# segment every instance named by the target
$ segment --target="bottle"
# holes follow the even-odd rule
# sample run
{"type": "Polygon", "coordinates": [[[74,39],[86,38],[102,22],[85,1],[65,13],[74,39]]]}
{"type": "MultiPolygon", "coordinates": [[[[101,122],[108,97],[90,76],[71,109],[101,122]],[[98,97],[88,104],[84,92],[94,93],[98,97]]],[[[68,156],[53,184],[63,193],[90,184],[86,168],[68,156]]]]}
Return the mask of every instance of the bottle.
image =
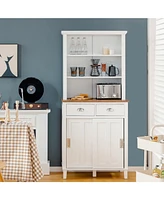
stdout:
{"type": "Polygon", "coordinates": [[[159,165],[156,165],[154,169],[153,170],[152,175],[157,178],[161,177],[160,176],[160,172],[159,165]]]}
{"type": "Polygon", "coordinates": [[[80,37],[77,37],[77,39],[76,50],[75,51],[77,55],[81,55],[82,48],[80,42],[80,37]]]}
{"type": "Polygon", "coordinates": [[[154,169],[153,168],[153,173],[159,173],[159,165],[156,165],[154,169]]]}
{"type": "Polygon", "coordinates": [[[160,168],[160,178],[164,178],[164,167],[163,158],[161,159],[160,168]]]}
{"type": "Polygon", "coordinates": [[[75,53],[75,44],[74,37],[71,37],[71,41],[70,50],[69,51],[71,55],[74,55],[75,53]]]}
{"type": "Polygon", "coordinates": [[[88,52],[86,40],[86,37],[83,37],[82,44],[82,54],[87,55],[88,52]]]}

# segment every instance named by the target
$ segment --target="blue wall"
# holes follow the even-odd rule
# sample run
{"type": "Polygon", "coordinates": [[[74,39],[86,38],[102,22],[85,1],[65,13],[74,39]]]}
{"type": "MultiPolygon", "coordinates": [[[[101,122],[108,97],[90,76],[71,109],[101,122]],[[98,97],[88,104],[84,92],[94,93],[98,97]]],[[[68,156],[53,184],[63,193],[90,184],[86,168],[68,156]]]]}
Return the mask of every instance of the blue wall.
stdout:
{"type": "Polygon", "coordinates": [[[18,86],[22,80],[28,77],[35,77],[39,79],[43,82],[45,89],[44,95],[40,100],[40,102],[48,102],[51,112],[49,115],[49,136],[48,140],[49,144],[49,159],[52,166],[61,166],[61,109],[62,87],[62,41],[61,30],[128,30],[126,46],[127,50],[126,59],[127,89],[127,99],[130,99],[129,106],[129,166],[139,166],[143,165],[143,152],[137,149],[137,136],[147,134],[147,19],[0,19],[0,43],[17,43],[20,45],[19,52],[19,56],[20,78],[0,78],[0,92],[2,95],[0,102],[8,100],[11,108],[13,108],[13,104],[15,100],[20,99],[18,92],[18,86]]]}

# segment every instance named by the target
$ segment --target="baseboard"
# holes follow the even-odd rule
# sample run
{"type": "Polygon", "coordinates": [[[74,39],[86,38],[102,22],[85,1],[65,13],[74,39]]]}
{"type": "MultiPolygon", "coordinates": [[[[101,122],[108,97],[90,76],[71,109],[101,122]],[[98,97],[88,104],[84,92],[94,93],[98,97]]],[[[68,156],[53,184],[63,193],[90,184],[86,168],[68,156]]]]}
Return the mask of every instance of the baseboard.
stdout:
{"type": "MultiPolygon", "coordinates": [[[[134,172],[137,171],[143,170],[145,168],[142,166],[130,166],[128,167],[128,171],[129,171],[133,172],[134,170],[134,172]]],[[[55,166],[53,167],[54,166],[50,167],[50,172],[62,172],[62,167],[58,166],[60,167],[55,166]]]]}
{"type": "Polygon", "coordinates": [[[50,167],[50,172],[62,172],[62,167],[58,166],[60,167],[55,166],[53,167],[54,166],[50,167]]]}
{"type": "Polygon", "coordinates": [[[43,172],[44,175],[49,175],[50,168],[50,164],[48,160],[47,162],[41,162],[41,165],[43,172]]]}
{"type": "Polygon", "coordinates": [[[129,166],[128,169],[128,171],[134,172],[137,171],[144,170],[144,166],[129,166]]]}

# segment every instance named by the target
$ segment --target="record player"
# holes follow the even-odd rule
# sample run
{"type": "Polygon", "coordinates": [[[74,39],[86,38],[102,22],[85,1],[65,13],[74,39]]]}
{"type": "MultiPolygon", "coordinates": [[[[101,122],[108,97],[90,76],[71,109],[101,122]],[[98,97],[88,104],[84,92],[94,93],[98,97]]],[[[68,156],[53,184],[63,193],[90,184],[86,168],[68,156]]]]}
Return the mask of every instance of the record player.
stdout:
{"type": "MultiPolygon", "coordinates": [[[[37,110],[48,109],[48,103],[36,103],[42,96],[44,92],[44,87],[41,81],[40,80],[33,77],[31,77],[24,79],[20,84],[18,90],[20,96],[22,100],[21,104],[20,102],[19,105],[19,109],[37,110]],[[27,103],[24,102],[25,100],[27,103]]],[[[14,104],[14,109],[16,106],[14,102],[14,104]]]]}

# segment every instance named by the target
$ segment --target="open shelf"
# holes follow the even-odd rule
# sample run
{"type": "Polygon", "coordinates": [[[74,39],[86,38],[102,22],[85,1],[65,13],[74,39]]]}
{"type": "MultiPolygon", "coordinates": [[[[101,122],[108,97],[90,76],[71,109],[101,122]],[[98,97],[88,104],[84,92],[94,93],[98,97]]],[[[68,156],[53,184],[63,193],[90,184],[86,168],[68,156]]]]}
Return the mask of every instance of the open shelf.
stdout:
{"type": "Polygon", "coordinates": [[[78,76],[74,77],[72,76],[67,76],[68,79],[108,79],[113,78],[114,79],[118,78],[122,78],[122,76],[82,76],[84,77],[80,76],[82,77],[78,76]]]}
{"type": "MultiPolygon", "coordinates": [[[[161,154],[164,154],[164,143],[156,142],[154,142],[150,140],[150,136],[143,136],[141,137],[137,137],[137,147],[140,149],[149,151],[154,152],[161,154]]],[[[159,135],[157,136],[161,139],[159,141],[163,139],[164,139],[164,135],[159,135]]]]}
{"type": "Polygon", "coordinates": [[[113,84],[111,83],[121,84],[121,88],[122,98],[126,99],[125,98],[125,67],[126,69],[125,62],[125,36],[127,32],[121,31],[112,32],[110,31],[79,31],[64,31],[63,34],[65,39],[63,43],[63,79],[66,83],[64,87],[63,94],[63,98],[66,99],[76,95],[80,92],[81,93],[87,93],[90,97],[95,98],[96,96],[96,89],[98,83],[102,83],[113,84]],[[72,38],[74,38],[74,43],[76,47],[77,43],[77,38],[80,38],[80,43],[83,47],[83,37],[87,38],[86,39],[87,47],[87,53],[79,52],[79,55],[75,50],[74,54],[71,54],[70,50],[72,38]],[[92,69],[92,59],[99,59],[99,65],[98,69],[100,73],[102,69],[102,64],[106,64],[106,76],[90,76],[92,69]],[[116,76],[108,76],[109,68],[111,65],[115,66],[119,71],[116,76]],[[77,76],[71,76],[71,67],[77,67],[77,76]],[[85,76],[79,76],[79,70],[80,66],[85,68],[85,76]],[[109,49],[109,51],[104,51],[104,49],[109,49]]]}

